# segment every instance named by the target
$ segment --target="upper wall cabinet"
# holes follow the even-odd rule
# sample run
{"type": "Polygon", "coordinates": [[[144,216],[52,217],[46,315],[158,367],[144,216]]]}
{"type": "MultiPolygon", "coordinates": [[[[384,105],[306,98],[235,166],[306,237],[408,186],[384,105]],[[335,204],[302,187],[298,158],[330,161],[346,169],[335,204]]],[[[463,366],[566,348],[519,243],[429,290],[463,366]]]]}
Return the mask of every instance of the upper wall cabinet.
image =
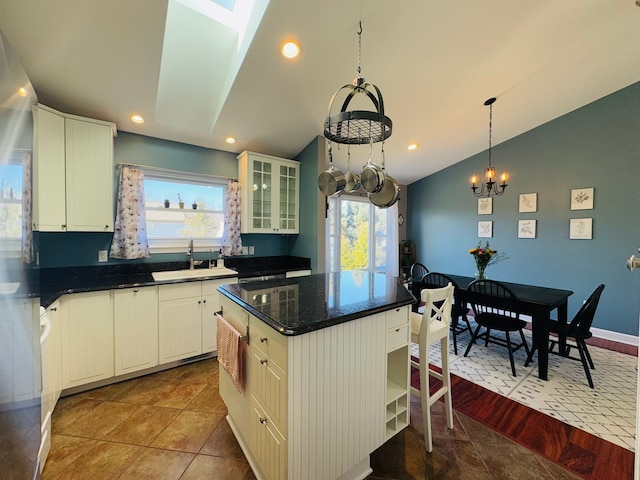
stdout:
{"type": "Polygon", "coordinates": [[[299,162],[245,151],[238,156],[239,164],[239,177],[241,192],[241,233],[268,233],[295,234],[299,233],[299,162]]]}
{"type": "Polygon", "coordinates": [[[34,142],[33,205],[34,230],[59,232],[63,231],[114,232],[113,138],[116,134],[115,124],[107,122],[65,114],[39,104],[34,109],[34,142]]]}

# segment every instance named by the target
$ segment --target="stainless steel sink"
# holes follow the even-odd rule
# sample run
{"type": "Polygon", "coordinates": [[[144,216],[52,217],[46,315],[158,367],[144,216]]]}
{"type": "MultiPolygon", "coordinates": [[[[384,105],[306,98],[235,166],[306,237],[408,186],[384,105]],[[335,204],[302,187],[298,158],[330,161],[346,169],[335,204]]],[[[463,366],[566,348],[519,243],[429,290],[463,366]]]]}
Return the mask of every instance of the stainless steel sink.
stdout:
{"type": "Polygon", "coordinates": [[[192,270],[188,269],[181,270],[152,272],[152,275],[155,281],[161,281],[176,280],[198,278],[214,278],[226,276],[237,275],[236,271],[222,267],[217,268],[205,269],[206,268],[192,270]]]}
{"type": "Polygon", "coordinates": [[[0,283],[0,294],[15,294],[20,286],[20,282],[8,282],[6,283],[0,283]]]}

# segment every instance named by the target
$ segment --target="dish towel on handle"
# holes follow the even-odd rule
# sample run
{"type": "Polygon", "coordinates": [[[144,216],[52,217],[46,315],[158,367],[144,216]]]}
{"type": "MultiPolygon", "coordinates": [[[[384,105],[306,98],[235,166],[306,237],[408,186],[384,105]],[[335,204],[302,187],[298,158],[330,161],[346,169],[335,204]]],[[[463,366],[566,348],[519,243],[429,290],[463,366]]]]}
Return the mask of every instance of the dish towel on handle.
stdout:
{"type": "Polygon", "coordinates": [[[239,392],[243,392],[244,388],[243,373],[243,348],[242,335],[226,320],[216,312],[217,324],[217,350],[219,363],[228,373],[239,392]]]}

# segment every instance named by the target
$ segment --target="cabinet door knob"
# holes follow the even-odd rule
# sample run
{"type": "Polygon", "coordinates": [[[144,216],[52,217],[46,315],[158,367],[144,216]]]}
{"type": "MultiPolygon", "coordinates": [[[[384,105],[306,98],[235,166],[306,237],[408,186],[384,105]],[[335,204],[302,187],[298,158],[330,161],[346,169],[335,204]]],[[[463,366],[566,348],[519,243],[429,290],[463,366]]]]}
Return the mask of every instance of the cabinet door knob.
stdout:
{"type": "Polygon", "coordinates": [[[267,342],[268,339],[265,337],[260,337],[260,342],[263,343],[267,342]]]}
{"type": "Polygon", "coordinates": [[[201,304],[203,302],[199,300],[198,303],[199,304],[201,304]]]}
{"type": "Polygon", "coordinates": [[[259,420],[261,424],[266,424],[267,420],[267,418],[265,417],[260,417],[259,420]]]}
{"type": "Polygon", "coordinates": [[[140,290],[138,288],[134,288],[133,291],[135,293],[136,293],[140,290]]]}
{"type": "Polygon", "coordinates": [[[105,225],[105,230],[108,230],[109,229],[109,225],[105,225]]]}
{"type": "Polygon", "coordinates": [[[206,303],[206,299],[202,301],[204,302],[203,303],[207,304],[206,303]]]}
{"type": "Polygon", "coordinates": [[[267,364],[267,359],[261,359],[260,362],[261,365],[263,365],[267,364]]]}
{"type": "Polygon", "coordinates": [[[66,229],[66,224],[62,224],[61,227],[61,229],[66,229]]]}

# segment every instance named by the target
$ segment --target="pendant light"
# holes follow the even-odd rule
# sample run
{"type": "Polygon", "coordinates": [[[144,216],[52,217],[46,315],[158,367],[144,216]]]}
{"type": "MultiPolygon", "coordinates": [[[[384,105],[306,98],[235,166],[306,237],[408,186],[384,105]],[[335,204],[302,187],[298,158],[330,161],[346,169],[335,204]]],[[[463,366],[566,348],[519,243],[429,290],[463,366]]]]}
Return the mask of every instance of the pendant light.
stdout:
{"type": "Polygon", "coordinates": [[[488,167],[485,169],[482,177],[480,186],[475,186],[478,179],[474,174],[471,180],[472,184],[471,188],[476,197],[484,197],[499,196],[503,195],[507,186],[506,182],[507,178],[507,174],[503,173],[501,177],[502,184],[498,185],[497,182],[495,169],[492,165],[491,161],[492,151],[492,105],[496,100],[495,96],[485,101],[484,105],[489,107],[489,132],[488,167]]]}

